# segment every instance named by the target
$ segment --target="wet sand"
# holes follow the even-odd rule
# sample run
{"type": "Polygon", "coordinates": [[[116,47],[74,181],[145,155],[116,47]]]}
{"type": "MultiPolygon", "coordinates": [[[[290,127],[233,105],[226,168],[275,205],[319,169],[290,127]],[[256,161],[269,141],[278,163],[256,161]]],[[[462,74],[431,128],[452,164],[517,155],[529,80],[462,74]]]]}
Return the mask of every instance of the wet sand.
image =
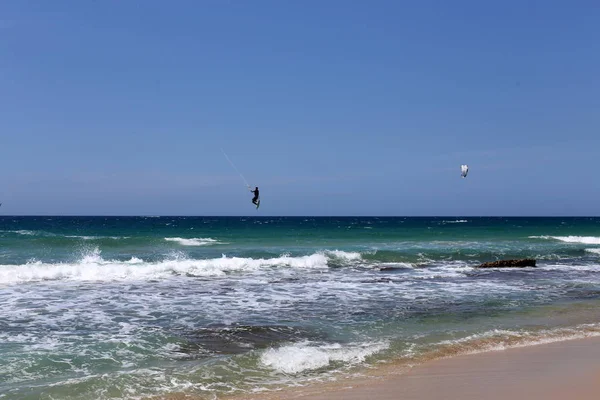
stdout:
{"type": "Polygon", "coordinates": [[[534,399],[557,400],[562,399],[585,400],[596,400],[600,398],[600,338],[590,338],[478,354],[461,356],[429,362],[414,368],[405,374],[387,378],[381,381],[363,384],[351,389],[344,389],[297,397],[305,400],[366,399],[390,400],[395,399],[410,400],[415,399],[454,399],[458,400],[475,399],[515,399],[534,399]]]}
{"type": "Polygon", "coordinates": [[[453,400],[514,400],[525,399],[564,400],[600,400],[600,337],[596,337],[475,354],[459,356],[427,362],[402,373],[364,380],[346,380],[337,384],[244,397],[248,399],[355,400],[438,400],[442,399],[453,400]]]}

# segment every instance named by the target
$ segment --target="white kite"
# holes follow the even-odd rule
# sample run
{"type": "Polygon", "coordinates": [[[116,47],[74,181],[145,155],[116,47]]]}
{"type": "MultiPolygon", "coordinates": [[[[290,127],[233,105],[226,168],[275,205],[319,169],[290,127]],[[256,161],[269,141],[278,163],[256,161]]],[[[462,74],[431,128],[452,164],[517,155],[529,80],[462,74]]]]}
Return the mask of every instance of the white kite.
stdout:
{"type": "Polygon", "coordinates": [[[461,165],[461,177],[465,179],[468,173],[469,169],[468,165],[461,165]]]}

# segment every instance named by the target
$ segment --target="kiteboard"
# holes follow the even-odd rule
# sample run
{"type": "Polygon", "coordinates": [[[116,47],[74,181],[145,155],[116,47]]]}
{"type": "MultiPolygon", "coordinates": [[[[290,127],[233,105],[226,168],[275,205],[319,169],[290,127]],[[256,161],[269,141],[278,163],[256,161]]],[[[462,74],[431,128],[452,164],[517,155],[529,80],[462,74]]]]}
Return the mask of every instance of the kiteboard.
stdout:
{"type": "Polygon", "coordinates": [[[256,205],[256,209],[258,209],[260,205],[260,199],[258,199],[256,205]]]}

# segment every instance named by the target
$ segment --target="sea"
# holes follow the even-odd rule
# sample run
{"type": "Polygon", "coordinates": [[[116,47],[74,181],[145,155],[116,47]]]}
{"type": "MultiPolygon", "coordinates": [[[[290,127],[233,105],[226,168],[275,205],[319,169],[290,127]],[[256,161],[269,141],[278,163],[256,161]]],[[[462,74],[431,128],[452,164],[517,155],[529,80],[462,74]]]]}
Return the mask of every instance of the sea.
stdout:
{"type": "Polygon", "coordinates": [[[600,218],[370,217],[25,217],[0,216],[0,399],[139,399],[181,395],[204,399],[266,394],[373,374],[385,369],[413,365],[436,358],[600,335],[600,218]],[[478,269],[481,262],[516,258],[536,258],[537,267],[478,269]]]}

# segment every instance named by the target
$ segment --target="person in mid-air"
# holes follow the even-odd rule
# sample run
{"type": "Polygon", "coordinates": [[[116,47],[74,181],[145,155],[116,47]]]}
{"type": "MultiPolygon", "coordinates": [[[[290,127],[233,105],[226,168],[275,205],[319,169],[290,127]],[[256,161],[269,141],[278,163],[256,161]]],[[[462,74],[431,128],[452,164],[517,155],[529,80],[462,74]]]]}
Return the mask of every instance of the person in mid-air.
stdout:
{"type": "Polygon", "coordinates": [[[253,200],[252,198],[252,203],[256,206],[259,198],[259,190],[256,186],[254,190],[250,189],[250,190],[254,195],[253,200]]]}

